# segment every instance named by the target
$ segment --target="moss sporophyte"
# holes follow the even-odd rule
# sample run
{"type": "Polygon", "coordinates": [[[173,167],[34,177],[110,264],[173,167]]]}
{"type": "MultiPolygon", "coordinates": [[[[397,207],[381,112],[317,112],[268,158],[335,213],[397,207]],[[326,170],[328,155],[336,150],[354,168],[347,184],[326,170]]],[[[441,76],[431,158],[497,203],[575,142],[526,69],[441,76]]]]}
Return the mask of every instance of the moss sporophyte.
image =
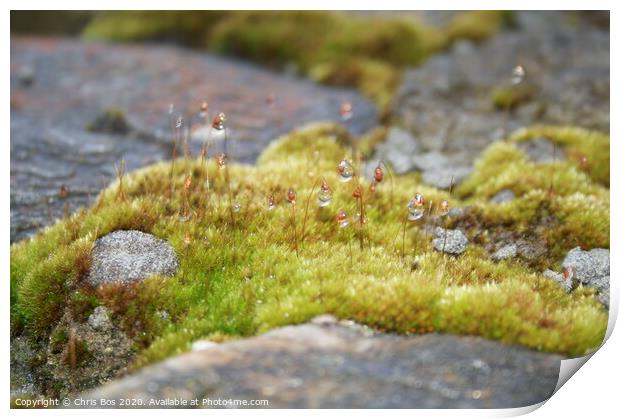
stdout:
{"type": "MultiPolygon", "coordinates": [[[[439,332],[480,336],[572,356],[582,356],[600,345],[607,329],[607,314],[590,289],[578,286],[568,295],[558,283],[541,275],[544,268],[558,265],[571,247],[609,248],[609,136],[572,127],[537,126],[515,132],[507,141],[490,145],[477,162],[472,174],[450,193],[422,184],[417,173],[394,176],[393,188],[376,187],[385,184],[389,166],[372,167],[369,181],[359,176],[359,168],[343,156],[350,155],[350,134],[337,124],[314,124],[297,130],[270,143],[253,166],[231,163],[223,152],[210,163],[197,156],[159,163],[121,176],[100,194],[92,207],[78,211],[11,248],[11,332],[24,333],[38,341],[47,341],[67,309],[77,318],[98,305],[106,305],[117,323],[132,340],[136,351],[133,369],[189,349],[193,341],[217,334],[228,339],[254,335],[282,325],[301,323],[326,312],[382,331],[400,333],[439,332]],[[122,292],[94,289],[86,283],[94,240],[117,230],[139,230],[167,240],[179,256],[179,270],[171,277],[151,277],[122,292]],[[532,261],[491,261],[487,244],[506,231],[550,243],[551,249],[532,261]],[[470,239],[466,250],[459,256],[449,256],[430,245],[424,231],[436,223],[446,228],[457,228],[470,239]],[[551,163],[531,162],[516,144],[541,135],[563,147],[568,159],[551,163]],[[496,205],[488,199],[506,187],[515,192],[513,201],[496,205]],[[412,248],[416,270],[401,262],[412,248]],[[581,155],[593,162],[586,172],[580,166],[581,155]],[[548,193],[550,172],[554,178],[553,194],[548,193]],[[302,205],[303,222],[298,223],[297,205],[302,205]],[[356,234],[360,242],[359,250],[352,247],[356,234]],[[181,224],[179,214],[193,215],[181,224]],[[208,189],[213,202],[204,201],[208,189]]],[[[182,136],[173,130],[174,141],[182,136]]]]}

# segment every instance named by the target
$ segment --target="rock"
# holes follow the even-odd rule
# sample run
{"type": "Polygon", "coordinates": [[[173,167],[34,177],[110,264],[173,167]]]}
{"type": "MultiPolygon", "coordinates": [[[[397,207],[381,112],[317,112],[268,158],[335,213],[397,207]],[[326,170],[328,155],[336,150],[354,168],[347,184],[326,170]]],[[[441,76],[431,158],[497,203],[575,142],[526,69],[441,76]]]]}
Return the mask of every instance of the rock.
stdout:
{"type": "Polygon", "coordinates": [[[515,195],[513,191],[508,189],[503,189],[494,195],[490,200],[490,202],[497,203],[497,204],[510,202],[510,201],[514,200],[515,196],[515,195]]]}
{"type": "Polygon", "coordinates": [[[563,275],[552,270],[548,269],[543,272],[543,276],[553,280],[562,286],[562,287],[567,293],[571,292],[573,287],[572,278],[567,278],[565,279],[563,275]]]}
{"type": "Polygon", "coordinates": [[[450,159],[443,154],[434,150],[429,152],[423,153],[415,155],[412,160],[413,165],[417,170],[422,171],[426,171],[440,168],[444,168],[451,164],[450,159]]]}
{"type": "Polygon", "coordinates": [[[436,250],[455,255],[462,254],[465,250],[468,243],[467,237],[459,230],[447,230],[440,227],[436,227],[434,233],[434,237],[432,242],[433,246],[436,250]]]}
{"type": "MultiPolygon", "coordinates": [[[[598,279],[610,275],[610,254],[608,249],[593,249],[589,251],[583,251],[579,246],[569,251],[562,264],[563,269],[571,267],[574,271],[574,276],[575,280],[584,285],[598,286],[599,285],[606,286],[598,279]]],[[[607,280],[607,287],[610,285],[607,280]]]]}
{"type": "Polygon", "coordinates": [[[216,346],[219,345],[215,342],[207,340],[200,340],[193,342],[191,348],[192,351],[199,351],[211,348],[216,346]]]}
{"type": "Polygon", "coordinates": [[[165,241],[149,234],[134,230],[119,230],[111,233],[96,240],[92,253],[92,261],[87,281],[94,286],[110,283],[127,284],[143,280],[152,275],[173,276],[178,267],[178,260],[173,248],[165,241]]]}
{"type": "MultiPolygon", "coordinates": [[[[46,363],[36,373],[36,377],[46,377],[47,385],[53,386],[59,397],[64,397],[84,389],[90,389],[102,384],[126,372],[126,367],[133,357],[132,340],[119,328],[110,323],[101,328],[96,328],[91,325],[91,320],[84,323],[73,322],[71,313],[67,310],[52,332],[46,353],[46,363]],[[69,361],[71,357],[71,342],[74,338],[74,354],[76,362],[74,371],[69,361]]],[[[97,314],[104,325],[102,306],[97,314]]]]}
{"type": "Polygon", "coordinates": [[[542,256],[546,253],[547,249],[543,243],[539,242],[531,241],[523,239],[517,240],[517,251],[519,256],[526,260],[530,261],[534,261],[542,256]]]}
{"type": "Polygon", "coordinates": [[[414,167],[413,158],[419,147],[418,143],[414,137],[408,132],[398,127],[391,127],[387,133],[385,142],[376,146],[376,158],[385,160],[391,164],[395,174],[402,174],[411,171],[414,167]]]}
{"type": "Polygon", "coordinates": [[[449,189],[451,185],[457,185],[472,173],[473,169],[474,168],[462,166],[460,167],[440,167],[428,170],[423,172],[422,179],[424,183],[440,189],[449,189]]]}
{"type": "Polygon", "coordinates": [[[100,400],[139,399],[147,408],[152,399],[255,399],[268,400],[269,408],[505,408],[525,406],[541,402],[550,397],[557,383],[561,356],[529,350],[519,346],[510,346],[476,337],[432,334],[408,336],[380,333],[366,334],[354,322],[336,322],[331,319],[276,329],[256,337],[226,342],[173,357],[80,396],[85,399],[100,400]]]}
{"type": "Polygon", "coordinates": [[[563,147],[556,145],[550,140],[543,138],[538,138],[530,140],[524,141],[517,143],[517,147],[526,153],[530,160],[540,163],[545,163],[563,160],[565,157],[563,147]]]}
{"type": "Polygon", "coordinates": [[[499,249],[491,256],[492,260],[497,261],[516,257],[517,255],[518,246],[515,244],[509,244],[504,246],[499,249]]]}
{"type": "Polygon", "coordinates": [[[92,314],[88,318],[88,323],[94,330],[101,331],[109,330],[112,326],[108,313],[107,309],[103,306],[99,306],[94,309],[92,314]]]}
{"type": "Polygon", "coordinates": [[[456,218],[462,217],[465,214],[466,210],[466,209],[458,207],[454,207],[449,209],[449,217],[456,218]]]}
{"type": "Polygon", "coordinates": [[[24,66],[19,69],[17,75],[18,80],[21,85],[25,87],[29,87],[33,84],[35,80],[35,76],[34,69],[30,66],[24,66]]]}
{"type": "MultiPolygon", "coordinates": [[[[608,287],[599,289],[597,297],[600,303],[608,310],[609,310],[610,304],[610,292],[609,285],[608,287]]],[[[607,277],[607,282],[609,282],[609,277],[607,277]]]]}

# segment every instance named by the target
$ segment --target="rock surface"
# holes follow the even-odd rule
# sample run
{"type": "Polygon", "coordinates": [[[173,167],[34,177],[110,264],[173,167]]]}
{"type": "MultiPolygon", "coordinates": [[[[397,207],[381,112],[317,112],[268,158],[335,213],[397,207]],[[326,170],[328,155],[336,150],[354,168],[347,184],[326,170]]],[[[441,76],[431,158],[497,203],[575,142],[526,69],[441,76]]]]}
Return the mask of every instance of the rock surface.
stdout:
{"type": "Polygon", "coordinates": [[[151,275],[172,276],[178,268],[178,260],[174,250],[167,242],[152,235],[134,230],[119,230],[111,233],[96,240],[92,253],[92,261],[89,273],[86,281],[94,286],[110,283],[128,284],[145,279],[151,275]]]}
{"type": "Polygon", "coordinates": [[[440,227],[436,227],[434,233],[432,243],[434,248],[438,251],[456,255],[461,254],[465,251],[468,241],[467,237],[463,233],[463,232],[457,229],[454,230],[444,229],[440,227]]]}
{"type": "Polygon", "coordinates": [[[448,53],[432,57],[421,67],[407,71],[404,75],[393,105],[394,116],[420,143],[421,151],[440,151],[457,165],[470,165],[489,143],[505,137],[506,133],[521,127],[537,123],[568,124],[609,132],[610,41],[608,29],[592,23],[585,15],[570,13],[515,11],[516,29],[503,31],[483,44],[475,45],[464,41],[457,43],[448,53]],[[493,92],[499,88],[511,88],[511,71],[518,64],[525,68],[524,88],[532,92],[531,99],[507,113],[493,105],[493,92]]]}
{"type": "Polygon", "coordinates": [[[86,394],[85,398],[118,400],[122,398],[137,398],[148,408],[151,401],[170,398],[189,399],[213,399],[268,400],[270,408],[505,408],[535,404],[550,397],[557,382],[561,358],[557,355],[540,353],[478,338],[443,335],[405,336],[376,333],[354,323],[345,321],[338,322],[329,316],[323,316],[308,324],[284,327],[256,337],[214,345],[205,345],[197,350],[167,360],[86,394]]]}
{"type": "Polygon", "coordinates": [[[518,248],[517,244],[509,244],[504,246],[499,249],[493,254],[491,258],[496,261],[512,258],[516,257],[518,252],[518,248]]]}
{"type": "Polygon", "coordinates": [[[503,189],[495,194],[494,196],[490,198],[490,201],[497,204],[506,203],[510,202],[515,199],[515,194],[512,190],[508,189],[503,189]]]}
{"type": "Polygon", "coordinates": [[[579,246],[569,251],[562,264],[564,270],[571,268],[573,279],[576,283],[596,289],[599,297],[599,301],[607,308],[609,308],[610,282],[610,253],[609,249],[593,249],[589,251],[584,251],[579,246]]]}
{"type": "MultiPolygon", "coordinates": [[[[70,211],[89,204],[95,195],[115,177],[114,166],[124,158],[128,172],[171,156],[169,106],[175,104],[174,119],[180,111],[197,128],[196,114],[202,101],[208,100],[210,114],[221,111],[226,112],[232,158],[237,161],[253,162],[269,141],[305,123],[320,120],[340,121],[339,108],[343,100],[353,103],[353,114],[346,127],[358,134],[376,125],[377,120],[375,107],[353,90],[320,86],[314,83],[263,70],[248,64],[176,47],[151,45],[129,46],[50,38],[27,38],[11,37],[11,241],[22,239],[62,215],[66,200],[70,211]],[[59,197],[58,190],[63,183],[71,190],[67,198],[59,197]],[[121,110],[125,115],[109,115],[109,109],[121,110]]],[[[199,149],[205,129],[194,134],[192,146],[194,153],[199,149]]]]}

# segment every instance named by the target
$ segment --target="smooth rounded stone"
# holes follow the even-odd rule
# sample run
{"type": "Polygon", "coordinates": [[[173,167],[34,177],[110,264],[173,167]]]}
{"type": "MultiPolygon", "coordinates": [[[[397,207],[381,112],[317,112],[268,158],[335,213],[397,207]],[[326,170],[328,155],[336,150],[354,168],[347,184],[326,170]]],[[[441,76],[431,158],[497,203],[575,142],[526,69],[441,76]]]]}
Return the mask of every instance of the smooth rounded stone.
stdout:
{"type": "Polygon", "coordinates": [[[451,254],[458,255],[464,252],[468,243],[468,239],[463,233],[463,232],[457,229],[453,230],[447,230],[440,227],[436,227],[434,233],[434,237],[432,241],[433,246],[436,250],[451,254]]]}
{"type": "Polygon", "coordinates": [[[589,251],[584,251],[579,246],[569,251],[562,264],[562,268],[572,268],[574,272],[574,278],[582,284],[587,285],[598,278],[610,275],[610,256],[609,249],[593,249],[589,251]]]}
{"type": "Polygon", "coordinates": [[[547,163],[566,159],[565,158],[565,153],[563,147],[553,143],[553,142],[545,138],[538,138],[530,140],[524,141],[517,143],[517,147],[527,154],[528,158],[532,161],[540,163],[547,163]]]}
{"type": "Polygon", "coordinates": [[[507,203],[510,202],[515,199],[515,194],[512,190],[508,189],[503,189],[490,198],[490,202],[499,204],[503,203],[507,203]]]}
{"type": "Polygon", "coordinates": [[[377,160],[383,159],[390,163],[393,169],[396,174],[401,174],[409,172],[414,168],[413,159],[415,154],[419,148],[419,144],[412,134],[398,127],[391,127],[386,136],[386,140],[377,146],[375,156],[377,160]]]}
{"type": "Polygon", "coordinates": [[[499,249],[491,256],[492,260],[497,261],[517,257],[518,248],[517,244],[513,244],[509,244],[504,246],[499,249]]]}
{"type": "Polygon", "coordinates": [[[439,167],[423,172],[422,177],[423,182],[440,189],[448,189],[452,186],[457,185],[463,181],[467,177],[471,174],[473,170],[472,167],[466,167],[439,167]]]}
{"type": "Polygon", "coordinates": [[[268,400],[270,408],[505,408],[526,406],[541,402],[551,396],[557,382],[561,359],[558,355],[529,350],[519,346],[511,346],[477,337],[433,334],[407,336],[382,333],[368,334],[355,322],[315,320],[309,323],[283,327],[255,337],[226,342],[176,356],[81,395],[85,399],[139,399],[147,408],[152,399],[177,398],[185,400],[209,398],[255,399],[268,400]]]}
{"type": "Polygon", "coordinates": [[[109,330],[112,326],[107,309],[103,306],[99,306],[94,309],[92,314],[88,318],[88,324],[95,330],[102,331],[109,330]]]}
{"type": "Polygon", "coordinates": [[[551,279],[561,285],[564,290],[568,293],[572,290],[573,287],[572,280],[568,279],[569,280],[565,279],[564,278],[562,274],[549,269],[547,269],[543,272],[543,276],[547,277],[547,278],[551,279]]]}
{"type": "Polygon", "coordinates": [[[144,232],[133,230],[119,230],[97,239],[92,252],[92,261],[90,271],[87,280],[91,285],[96,286],[109,283],[127,284],[143,280],[152,275],[171,276],[176,272],[179,263],[174,250],[166,241],[144,232]]]}

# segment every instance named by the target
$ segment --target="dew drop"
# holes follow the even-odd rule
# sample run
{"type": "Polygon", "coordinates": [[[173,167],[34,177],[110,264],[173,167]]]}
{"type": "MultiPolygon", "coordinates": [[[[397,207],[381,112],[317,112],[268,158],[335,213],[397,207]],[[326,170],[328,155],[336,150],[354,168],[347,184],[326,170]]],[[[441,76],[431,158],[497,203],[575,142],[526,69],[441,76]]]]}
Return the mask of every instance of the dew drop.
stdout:
{"type": "Polygon", "coordinates": [[[236,202],[233,205],[233,210],[236,214],[237,213],[240,211],[241,207],[240,203],[236,202]]]}
{"type": "Polygon", "coordinates": [[[523,80],[525,76],[525,70],[522,65],[518,65],[512,70],[512,74],[511,81],[513,85],[517,85],[521,83],[523,80]]]}
{"type": "Polygon", "coordinates": [[[272,210],[276,208],[276,206],[275,199],[273,195],[272,195],[268,197],[268,203],[267,201],[268,209],[268,210],[272,210]]]}
{"type": "Polygon", "coordinates": [[[343,228],[348,226],[349,225],[349,221],[347,215],[344,211],[339,211],[336,216],[336,220],[340,228],[343,228]]]}
{"type": "Polygon", "coordinates": [[[224,113],[220,113],[214,117],[212,124],[213,129],[220,131],[224,129],[225,128],[226,116],[224,113]]]}
{"type": "Polygon", "coordinates": [[[340,181],[344,183],[349,181],[352,179],[354,175],[354,171],[353,166],[349,160],[343,159],[339,164],[337,168],[338,168],[338,172],[340,177],[340,181]]]}
{"type": "Polygon", "coordinates": [[[343,102],[340,107],[340,115],[343,121],[349,120],[352,116],[353,112],[352,111],[352,106],[350,102],[343,102]]]}
{"type": "Polygon", "coordinates": [[[220,153],[216,158],[217,164],[219,168],[223,168],[226,166],[228,158],[226,154],[224,153],[220,153]]]}
{"type": "Polygon", "coordinates": [[[332,192],[328,184],[324,181],[323,182],[319,190],[318,195],[319,207],[324,207],[330,204],[332,200],[332,192]]]}
{"type": "Polygon", "coordinates": [[[183,128],[184,120],[182,116],[179,116],[176,121],[176,123],[175,125],[177,129],[183,128]]]}
{"type": "Polygon", "coordinates": [[[288,192],[287,190],[286,198],[289,203],[293,205],[296,203],[296,193],[294,189],[293,188],[289,188],[288,192]]]}

